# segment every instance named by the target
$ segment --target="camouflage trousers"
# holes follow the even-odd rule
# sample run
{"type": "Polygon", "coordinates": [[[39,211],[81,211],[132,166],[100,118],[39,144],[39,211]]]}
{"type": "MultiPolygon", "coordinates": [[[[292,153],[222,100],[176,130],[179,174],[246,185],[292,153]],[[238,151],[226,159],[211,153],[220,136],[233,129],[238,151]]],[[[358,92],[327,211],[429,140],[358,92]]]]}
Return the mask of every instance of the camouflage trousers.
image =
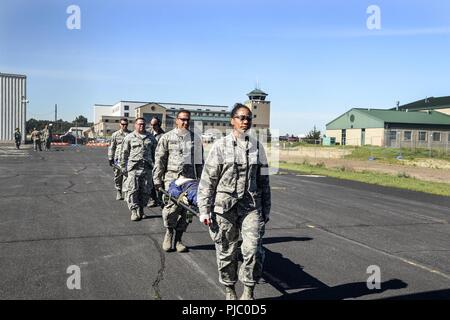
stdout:
{"type": "Polygon", "coordinates": [[[245,203],[238,202],[229,212],[213,215],[213,221],[210,227],[210,236],[215,243],[217,263],[219,274],[219,281],[225,285],[233,285],[237,282],[238,276],[238,266],[239,248],[242,254],[243,261],[239,271],[239,280],[246,285],[253,286],[258,282],[262,275],[263,266],[265,254],[262,245],[262,239],[265,232],[265,225],[264,220],[261,216],[260,210],[249,210],[245,203]],[[239,236],[242,236],[242,245],[239,247],[239,236]]]}
{"type": "Polygon", "coordinates": [[[122,186],[125,180],[121,172],[121,171],[116,168],[114,168],[114,181],[116,190],[121,191],[122,191],[122,186]]]}
{"type": "MultiPolygon", "coordinates": [[[[169,203],[165,204],[162,210],[162,215],[163,219],[164,227],[168,228],[172,228],[178,231],[185,232],[188,226],[187,219],[187,213],[185,209],[169,200],[169,203]]],[[[170,182],[165,184],[166,190],[168,190],[170,182]]]]}
{"type": "Polygon", "coordinates": [[[127,202],[128,206],[130,210],[134,210],[140,208],[144,208],[147,204],[149,200],[151,192],[153,188],[153,177],[151,168],[145,167],[139,167],[133,169],[128,172],[128,175],[123,184],[124,186],[125,198],[127,202]]]}

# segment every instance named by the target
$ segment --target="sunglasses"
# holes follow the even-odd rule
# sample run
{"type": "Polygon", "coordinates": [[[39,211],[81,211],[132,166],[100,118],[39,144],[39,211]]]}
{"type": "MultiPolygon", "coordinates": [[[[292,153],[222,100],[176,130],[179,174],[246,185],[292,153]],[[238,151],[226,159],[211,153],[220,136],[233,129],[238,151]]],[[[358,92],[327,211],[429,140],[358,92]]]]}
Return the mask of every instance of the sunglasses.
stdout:
{"type": "Polygon", "coordinates": [[[120,125],[128,125],[128,123],[120,123],[120,125]]]}
{"type": "Polygon", "coordinates": [[[240,120],[241,121],[248,120],[246,121],[251,122],[253,118],[252,116],[238,115],[240,116],[235,116],[232,118],[236,118],[240,120]]]}
{"type": "Polygon", "coordinates": [[[183,122],[189,122],[190,120],[190,118],[179,118],[177,119],[183,122]]]}

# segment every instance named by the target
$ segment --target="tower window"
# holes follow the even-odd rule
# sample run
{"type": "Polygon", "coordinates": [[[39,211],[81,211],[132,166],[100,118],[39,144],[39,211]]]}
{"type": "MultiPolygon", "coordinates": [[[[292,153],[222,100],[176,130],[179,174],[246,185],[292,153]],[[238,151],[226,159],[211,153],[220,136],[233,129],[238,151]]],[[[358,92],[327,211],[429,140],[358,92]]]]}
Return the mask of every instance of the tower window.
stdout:
{"type": "Polygon", "coordinates": [[[128,111],[129,110],[129,106],[127,105],[125,105],[124,108],[125,111],[128,111]]]}
{"type": "Polygon", "coordinates": [[[257,108],[257,106],[254,106],[253,109],[256,110],[257,108]]]}

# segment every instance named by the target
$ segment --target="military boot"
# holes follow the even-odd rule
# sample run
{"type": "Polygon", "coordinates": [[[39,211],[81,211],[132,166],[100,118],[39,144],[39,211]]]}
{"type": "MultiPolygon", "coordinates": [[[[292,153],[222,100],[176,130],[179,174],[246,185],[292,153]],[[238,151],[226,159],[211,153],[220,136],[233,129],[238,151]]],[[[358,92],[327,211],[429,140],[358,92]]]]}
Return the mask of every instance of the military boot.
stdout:
{"type": "Polygon", "coordinates": [[[188,250],[188,248],[181,242],[181,238],[183,233],[183,231],[177,231],[175,237],[175,247],[177,252],[187,252],[188,250]]]}
{"type": "Polygon", "coordinates": [[[144,212],[144,208],[143,207],[139,207],[138,212],[140,218],[144,218],[145,216],[144,212]]]}
{"type": "Polygon", "coordinates": [[[163,242],[162,247],[165,252],[171,251],[172,247],[172,242],[174,233],[174,229],[172,228],[167,228],[167,229],[163,242]]]}
{"type": "Polygon", "coordinates": [[[124,199],[122,193],[122,191],[121,190],[117,190],[116,196],[116,200],[122,200],[124,199]]]}
{"type": "Polygon", "coordinates": [[[243,293],[241,297],[240,296],[240,300],[254,300],[254,286],[249,286],[245,285],[243,293]]]}
{"type": "Polygon", "coordinates": [[[136,209],[132,209],[134,210],[131,210],[131,220],[133,221],[137,221],[141,220],[140,216],[136,209]]]}
{"type": "Polygon", "coordinates": [[[226,300],[237,300],[237,296],[235,291],[235,287],[234,285],[230,285],[225,287],[225,294],[226,300]]]}

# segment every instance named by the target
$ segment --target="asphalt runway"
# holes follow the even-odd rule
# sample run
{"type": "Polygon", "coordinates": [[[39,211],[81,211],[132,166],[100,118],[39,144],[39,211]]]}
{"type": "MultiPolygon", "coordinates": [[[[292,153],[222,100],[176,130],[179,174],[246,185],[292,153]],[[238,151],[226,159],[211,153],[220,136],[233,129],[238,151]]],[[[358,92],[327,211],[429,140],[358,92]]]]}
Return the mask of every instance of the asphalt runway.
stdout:
{"type": "MultiPolygon", "coordinates": [[[[112,170],[107,163],[106,148],[61,147],[50,152],[33,152],[27,144],[25,151],[2,145],[0,152],[0,299],[156,299],[171,300],[186,299],[201,300],[224,299],[224,291],[218,280],[214,246],[205,227],[195,219],[182,240],[191,248],[189,253],[165,253],[160,248],[164,233],[160,209],[146,209],[147,218],[139,222],[132,222],[125,201],[115,201],[112,170]],[[72,265],[80,269],[81,289],[69,289],[67,283],[72,274],[66,271],[72,265]]],[[[254,291],[257,299],[429,299],[450,299],[450,198],[321,177],[310,177],[287,172],[271,176],[272,196],[272,212],[264,240],[266,255],[263,278],[254,291]],[[368,289],[367,282],[371,274],[370,265],[380,269],[380,289],[368,289]]],[[[237,285],[239,295],[243,286],[237,285]]]]}

